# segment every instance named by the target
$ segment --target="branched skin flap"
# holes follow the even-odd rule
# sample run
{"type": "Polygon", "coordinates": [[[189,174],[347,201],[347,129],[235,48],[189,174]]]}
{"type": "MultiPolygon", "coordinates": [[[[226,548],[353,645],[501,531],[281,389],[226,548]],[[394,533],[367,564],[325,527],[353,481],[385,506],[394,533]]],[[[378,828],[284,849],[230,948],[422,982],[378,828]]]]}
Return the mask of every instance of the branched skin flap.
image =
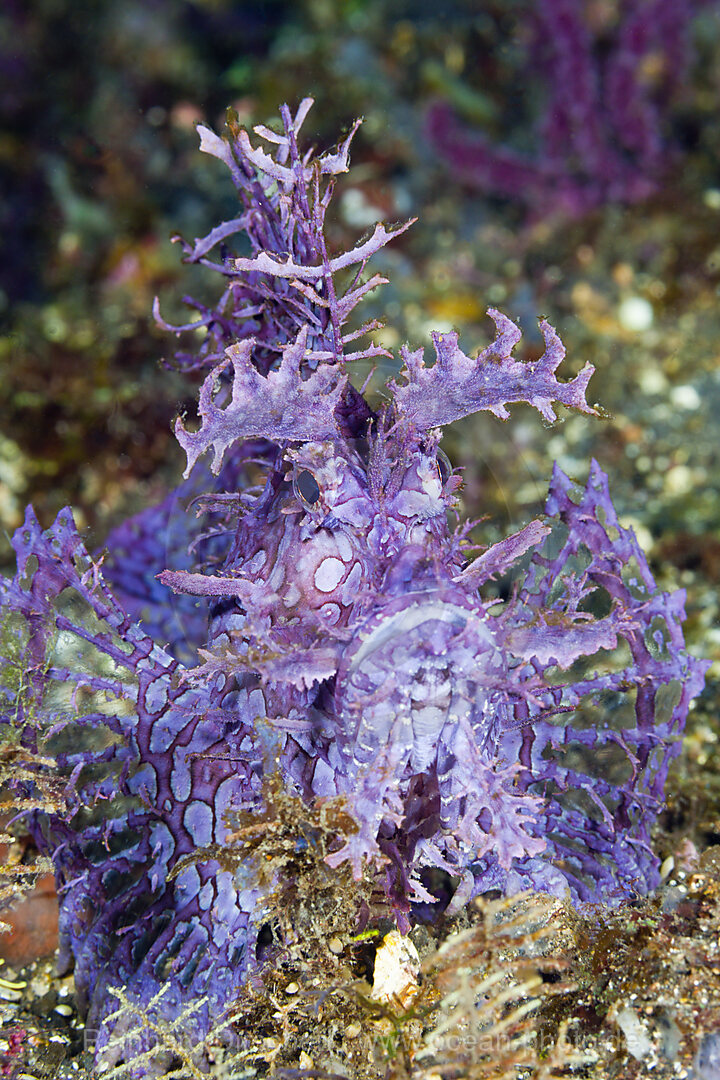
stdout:
{"type": "MultiPolygon", "coordinates": [[[[229,166],[243,206],[240,216],[186,249],[186,258],[219,268],[229,284],[215,310],[203,312],[208,337],[192,366],[207,369],[195,431],[179,419],[176,433],[188,456],[187,478],[175,494],[112,534],[104,561],[90,559],[67,511],[43,534],[31,510],[14,539],[19,571],[0,591],[6,625],[21,642],[23,677],[20,689],[5,658],[4,713],[30,751],[50,747],[74,808],[70,818],[38,813],[29,822],[39,845],[55,862],[60,894],[63,959],[72,962],[101,1064],[122,1061],[130,1039],[107,991],[120,984],[130,998],[174,1023],[190,1002],[202,1002],[183,1022],[198,1046],[249,977],[267,898],[249,869],[229,859],[233,814],[263,807],[263,778],[271,764],[290,791],[308,802],[342,798],[350,824],[326,858],[330,866],[377,873],[402,930],[410,927],[416,903],[456,909],[488,888],[511,893],[530,887],[581,901],[611,901],[653,888],[658,872],[649,837],[691,699],[702,688],[704,665],[684,652],[682,593],[659,593],[635,536],[618,523],[604,474],[594,461],[584,489],[555,469],[544,515],[468,562],[464,543],[470,525],[449,529],[460,483],[439,447],[441,425],[483,409],[505,418],[510,403],[525,402],[552,420],[557,403],[593,414],[585,398],[590,366],[568,383],[555,378],[564,351],[553,328],[542,322],[546,353],[531,365],[512,357],[521,332],[506,316],[491,310],[498,335],[476,361],[461,352],[456,335],[434,335],[436,362],[426,368],[422,352],[404,351],[401,381],[388,383],[388,402],[375,413],[347,377],[348,360],[380,351],[343,326],[368,284],[360,275],[370,255],[400,231],[380,228],[349,252],[329,257],[322,228],[335,174],[346,169],[350,136],[334,154],[300,156],[296,139],[310,101],[294,117],[283,107],[283,132],[256,129],[275,152],[254,149],[247,133],[234,127],[224,140],[203,127],[201,148],[229,166]],[[212,248],[244,230],[254,255],[212,264],[212,248]],[[488,581],[512,573],[516,585],[503,602],[483,597],[488,581]],[[459,883],[452,898],[432,893],[441,871],[459,883]],[[176,507],[199,499],[204,527],[176,507]],[[262,468],[263,484],[247,487],[248,465],[262,468]],[[214,479],[199,459],[211,450],[214,479]]],[[[152,1050],[151,1029],[140,1040],[152,1050]]]]}
{"type": "Polygon", "coordinates": [[[528,0],[523,18],[528,27],[526,66],[541,76],[547,103],[535,129],[536,153],[528,154],[490,140],[482,131],[468,129],[447,103],[435,102],[428,113],[428,135],[435,149],[455,174],[476,188],[524,203],[537,222],[554,216],[577,217],[608,203],[634,204],[659,191],[664,174],[679,164],[679,148],[671,142],[672,110],[687,88],[692,58],[692,22],[707,0],[627,0],[618,8],[610,35],[600,30],[586,8],[572,0],[528,0]],[[647,77],[650,59],[663,78],[647,77]]]}

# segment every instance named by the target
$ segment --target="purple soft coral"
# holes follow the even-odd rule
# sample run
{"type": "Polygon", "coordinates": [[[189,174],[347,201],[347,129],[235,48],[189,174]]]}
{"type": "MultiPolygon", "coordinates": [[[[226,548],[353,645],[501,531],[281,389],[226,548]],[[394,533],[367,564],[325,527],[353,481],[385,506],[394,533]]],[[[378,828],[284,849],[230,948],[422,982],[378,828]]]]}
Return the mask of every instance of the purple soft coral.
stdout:
{"type": "Polygon", "coordinates": [[[707,0],[629,0],[620,6],[610,34],[594,29],[583,5],[575,0],[531,0],[524,18],[533,31],[527,63],[540,74],[547,107],[537,129],[537,153],[533,156],[494,143],[480,133],[465,129],[446,103],[434,103],[429,114],[429,138],[456,173],[472,185],[526,204],[539,219],[554,211],[576,216],[609,202],[634,203],[654,194],[676,153],[666,137],[665,114],[680,94],[689,64],[689,21],[707,0]]]}
{"type": "Polygon", "coordinates": [[[217,857],[235,812],[261,806],[268,745],[287,786],[307,801],[340,795],[355,822],[328,856],[330,866],[384,864],[386,892],[403,928],[410,925],[413,903],[433,903],[431,870],[458,878],[452,909],[483,890],[533,887],[583,900],[602,900],[652,888],[658,875],[648,836],[691,698],[702,686],[703,666],[685,653],[680,629],[683,596],[660,594],[632,533],[618,525],[603,474],[595,463],[584,491],[556,471],[544,516],[467,562],[463,545],[468,526],[449,530],[459,482],[439,448],[440,426],[483,409],[505,418],[509,403],[526,402],[553,420],[557,403],[593,414],[585,398],[590,365],[568,383],[555,379],[564,351],[552,327],[542,323],[546,352],[532,364],[513,359],[518,327],[494,310],[497,338],[474,362],[459,349],[456,334],[435,335],[436,364],[426,368],[421,352],[404,351],[403,383],[389,382],[387,402],[375,413],[347,378],[347,361],[381,351],[373,345],[346,353],[360,335],[343,327],[370,283],[358,276],[370,255],[394,234],[382,227],[345,255],[329,257],[322,229],[334,174],[346,168],[349,138],[334,155],[300,157],[296,138],[310,101],[294,117],[283,109],[283,134],[257,129],[276,149],[272,158],[234,128],[226,141],[202,128],[202,148],[228,164],[246,209],[186,251],[204,263],[215,245],[244,229],[253,255],[215,265],[230,282],[216,311],[205,310],[206,342],[196,366],[210,368],[200,394],[200,428],[176,425],[190,473],[175,498],[192,498],[208,480],[197,460],[209,450],[223,491],[201,499],[213,518],[206,532],[170,529],[169,502],[116,533],[106,572],[89,559],[66,511],[44,535],[31,512],[14,540],[19,570],[0,595],[12,631],[21,635],[27,689],[20,699],[7,678],[7,721],[19,725],[29,749],[72,728],[77,744],[56,750],[57,765],[67,775],[73,818],[35,817],[32,831],[58,868],[64,952],[75,959],[77,982],[98,1032],[97,1059],[109,1064],[123,1054],[123,1031],[112,1025],[106,989],[120,983],[141,1003],[172,1019],[192,997],[202,1003],[186,1021],[189,1032],[201,1037],[238,992],[251,967],[264,900],[250,870],[229,874],[217,857]],[[193,639],[199,635],[197,603],[206,605],[210,626],[194,668],[180,664],[177,626],[150,573],[189,603],[177,611],[193,639]],[[483,585],[499,574],[513,574],[517,584],[505,602],[483,598],[483,585]],[[248,461],[267,472],[263,489],[238,491],[248,461]],[[132,619],[138,615],[174,649],[163,647],[132,619]],[[359,271],[342,292],[337,279],[352,265],[359,271]]]}

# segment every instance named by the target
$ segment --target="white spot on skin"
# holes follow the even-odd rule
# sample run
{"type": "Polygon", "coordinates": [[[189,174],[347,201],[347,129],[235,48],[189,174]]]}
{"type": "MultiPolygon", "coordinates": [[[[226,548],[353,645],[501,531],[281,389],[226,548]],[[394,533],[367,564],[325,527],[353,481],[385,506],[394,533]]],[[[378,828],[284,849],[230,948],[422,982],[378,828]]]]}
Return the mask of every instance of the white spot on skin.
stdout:
{"type": "Polygon", "coordinates": [[[437,466],[434,460],[429,457],[423,457],[417,467],[417,471],[422,487],[433,503],[437,503],[440,499],[442,492],[442,486],[439,475],[437,466]]]}
{"type": "Polygon", "coordinates": [[[139,793],[147,800],[152,802],[156,799],[158,787],[156,770],[148,763],[144,763],[143,765],[134,776],[129,777],[127,782],[129,791],[134,794],[139,793]]]}
{"type": "Polygon", "coordinates": [[[278,592],[285,579],[285,562],[287,550],[293,539],[293,527],[288,519],[285,525],[282,537],[278,546],[275,557],[275,564],[267,580],[268,589],[278,592]]]}
{"type": "Polygon", "coordinates": [[[270,590],[278,591],[282,585],[285,579],[285,567],[281,564],[276,564],[275,568],[268,579],[267,584],[270,590]]]}
{"type": "Polygon", "coordinates": [[[232,710],[240,714],[245,709],[247,701],[247,690],[243,688],[235,689],[226,695],[223,699],[223,708],[232,710]]]}
{"type": "MultiPolygon", "coordinates": [[[[220,783],[215,794],[214,805],[216,826],[214,840],[218,843],[225,843],[228,827],[225,822],[225,817],[239,791],[239,778],[231,775],[220,783]]],[[[250,749],[250,745],[246,749],[250,749]]]]}
{"type": "Polygon", "coordinates": [[[216,743],[220,737],[221,731],[216,721],[212,720],[200,720],[196,725],[192,738],[187,747],[188,752],[201,753],[216,743]]]}
{"type": "Polygon", "coordinates": [[[232,876],[228,871],[218,871],[215,881],[215,901],[212,910],[214,916],[212,933],[213,943],[220,948],[228,939],[238,913],[238,905],[237,894],[232,876]]]}
{"type": "Polygon", "coordinates": [[[190,796],[192,785],[188,747],[178,747],[173,754],[174,765],[170,778],[170,787],[176,799],[181,802],[185,802],[190,796]]]}
{"type": "Polygon", "coordinates": [[[163,873],[166,871],[168,862],[170,857],[174,851],[175,845],[174,837],[168,828],[164,823],[157,823],[151,827],[150,834],[150,839],[152,852],[154,859],[154,866],[163,873]]]}
{"type": "Polygon", "coordinates": [[[283,598],[283,603],[285,607],[291,607],[295,605],[300,598],[300,592],[297,586],[293,582],[287,590],[283,598]]]}
{"type": "Polygon", "coordinates": [[[197,895],[200,889],[201,885],[199,874],[195,866],[189,866],[177,876],[175,888],[178,899],[182,902],[187,903],[197,895]]]}
{"type": "Polygon", "coordinates": [[[413,728],[417,733],[417,737],[421,738],[425,735],[438,733],[444,722],[446,714],[445,710],[432,706],[426,706],[413,713],[413,728]]]}
{"type": "Polygon", "coordinates": [[[341,560],[347,563],[352,559],[353,552],[352,545],[348,537],[342,532],[335,533],[335,538],[338,554],[341,560]]]}
{"type": "Polygon", "coordinates": [[[315,794],[326,795],[332,795],[336,794],[335,773],[331,766],[319,758],[316,760],[313,777],[313,790],[315,794]]]}
{"type": "Polygon", "coordinates": [[[266,714],[266,704],[262,689],[256,688],[249,694],[248,703],[249,712],[253,719],[258,716],[264,717],[266,714]]]}
{"type": "Polygon", "coordinates": [[[166,680],[158,678],[152,681],[147,687],[145,691],[145,706],[148,712],[158,712],[167,706],[168,702],[168,693],[167,695],[168,684],[166,680]]]}
{"type": "Polygon", "coordinates": [[[196,846],[200,847],[210,844],[213,838],[213,815],[211,807],[202,801],[194,800],[186,807],[183,818],[183,822],[192,839],[196,846]]]}
{"type": "Polygon", "coordinates": [[[341,612],[339,605],[332,603],[328,603],[319,608],[319,613],[328,625],[333,625],[339,619],[341,612]]]}
{"type": "Polygon", "coordinates": [[[328,557],[317,568],[314,575],[314,582],[316,587],[319,591],[327,593],[333,592],[345,575],[345,564],[339,559],[332,557],[328,557]]]}
{"type": "Polygon", "coordinates": [[[205,911],[209,908],[213,901],[214,897],[214,887],[212,881],[208,881],[201,889],[198,899],[198,904],[201,910],[205,911]]]}
{"type": "Polygon", "coordinates": [[[392,502],[392,512],[404,518],[419,517],[423,519],[430,516],[430,502],[425,492],[412,489],[407,489],[401,491],[392,502]]]}
{"type": "Polygon", "coordinates": [[[264,567],[267,557],[266,552],[262,551],[258,551],[248,562],[244,564],[243,569],[246,573],[253,574],[257,573],[264,567]]]}
{"type": "Polygon", "coordinates": [[[345,605],[350,604],[354,600],[362,578],[362,567],[360,562],[355,562],[352,567],[342,589],[342,600],[345,605]]]}
{"type": "Polygon", "coordinates": [[[154,754],[161,754],[168,751],[178,733],[178,729],[184,725],[178,723],[178,715],[172,711],[155,720],[152,726],[150,737],[150,751],[154,754]]]}

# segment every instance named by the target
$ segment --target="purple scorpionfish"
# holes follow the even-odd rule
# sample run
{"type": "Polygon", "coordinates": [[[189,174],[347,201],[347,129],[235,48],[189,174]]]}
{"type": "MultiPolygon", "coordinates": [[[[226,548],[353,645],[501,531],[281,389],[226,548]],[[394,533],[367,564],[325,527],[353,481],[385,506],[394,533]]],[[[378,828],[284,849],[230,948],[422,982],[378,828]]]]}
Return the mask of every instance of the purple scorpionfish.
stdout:
{"type": "Polygon", "coordinates": [[[281,130],[255,129],[274,152],[257,148],[231,118],[225,139],[201,126],[201,148],[228,165],[240,199],[240,214],[185,249],[185,258],[221,272],[225,290],[214,309],[193,302],[198,320],[173,330],[206,329],[198,354],[177,354],[180,365],[204,373],[197,431],[178,420],[176,434],[188,457],[186,479],[175,494],[112,533],[103,560],[90,558],[67,510],[43,533],[31,509],[13,540],[19,571],[0,591],[5,624],[17,646],[3,661],[6,723],[20,731],[22,747],[52,755],[48,768],[64,778],[66,811],[31,815],[30,831],[55,864],[60,901],[61,964],[74,965],[77,990],[95,1038],[96,1061],[106,1067],[129,1058],[129,1040],[147,1050],[138,1076],[162,1070],[150,1027],[134,1030],[131,1012],[118,1009],[114,989],[197,1042],[197,1055],[257,963],[256,942],[264,911],[263,895],[250,870],[231,872],[216,859],[237,811],[261,807],[268,746],[288,789],[307,801],[342,795],[354,825],[327,857],[333,868],[347,861],[356,875],[378,869],[401,929],[408,930],[418,905],[440,905],[431,888],[440,879],[451,883],[451,912],[485,890],[543,890],[575,901],[613,901],[654,888],[659,876],[649,837],[692,698],[702,687],[704,666],[685,652],[681,629],[684,595],[660,593],[633,533],[620,525],[596,462],[583,488],[555,469],[544,514],[469,561],[469,522],[450,529],[460,481],[439,446],[442,426],[484,409],[505,420],[510,403],[526,402],[552,422],[556,404],[593,414],[585,396],[591,365],[565,383],[555,377],[565,352],[553,328],[541,321],[546,352],[533,363],[514,359],[519,328],[494,309],[495,339],[475,360],[461,352],[456,333],[433,334],[434,364],[405,347],[401,372],[375,410],[348,379],[348,364],[383,351],[357,342],[376,323],[345,331],[346,320],[363,295],[385,279],[362,276],[369,257],[403,229],[377,225],[371,236],[341,255],[329,255],[323,226],[336,174],[346,171],[351,135],[331,154],[299,153],[297,137],[312,101],[305,99],[295,117],[284,106],[281,130]],[[250,240],[251,255],[237,258],[227,248],[237,233],[250,240]],[[199,500],[205,524],[177,508],[199,500]],[[198,459],[212,448],[214,479],[198,459]],[[497,578],[513,582],[498,597],[497,578]]]}

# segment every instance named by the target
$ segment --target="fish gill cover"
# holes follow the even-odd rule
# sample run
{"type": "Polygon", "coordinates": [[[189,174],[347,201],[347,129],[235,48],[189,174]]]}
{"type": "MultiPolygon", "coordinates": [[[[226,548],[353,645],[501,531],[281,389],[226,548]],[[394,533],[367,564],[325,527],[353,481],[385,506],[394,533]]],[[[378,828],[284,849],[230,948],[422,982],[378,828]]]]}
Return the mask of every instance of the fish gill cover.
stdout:
{"type": "Polygon", "coordinates": [[[331,153],[300,152],[297,135],[313,101],[304,99],[295,116],[283,106],[281,130],[254,129],[270,150],[262,149],[231,118],[224,138],[201,125],[201,149],[227,164],[240,199],[240,214],[185,249],[185,259],[219,271],[225,286],[215,308],[189,301],[198,320],[169,330],[207,328],[197,354],[178,353],[180,366],[204,373],[196,428],[178,418],[175,432],[187,455],[186,479],[174,494],[110,534],[106,556],[90,557],[67,509],[43,532],[31,508],[13,540],[19,570],[2,584],[4,723],[18,744],[17,794],[42,808],[26,812],[35,843],[54,864],[60,900],[61,964],[74,967],[77,992],[95,1036],[96,1063],[107,1068],[134,1056],[133,1075],[162,1071],[156,1025],[146,1022],[132,1056],[125,1042],[134,1006],[201,1045],[261,961],[256,947],[271,885],[250,859],[232,858],[235,822],[255,813],[261,825],[271,780],[308,805],[338,808],[327,865],[371,876],[404,932],[422,911],[456,910],[488,889],[511,894],[530,888],[581,902],[613,901],[652,890],[659,876],[649,837],[692,698],[702,687],[705,665],[686,654],[681,629],[684,595],[660,593],[632,531],[619,525],[601,468],[593,461],[584,487],[555,468],[543,516],[469,560],[469,522],[459,522],[459,478],[439,448],[442,426],[484,409],[504,420],[510,403],[526,402],[552,422],[557,403],[593,415],[585,396],[591,365],[567,382],[555,378],[565,350],[551,325],[541,322],[546,351],[532,363],[513,358],[521,331],[494,309],[495,338],[474,360],[461,351],[456,333],[433,334],[434,362],[405,347],[401,372],[375,410],[349,380],[348,364],[383,352],[362,339],[376,324],[347,329],[357,302],[386,279],[363,273],[371,256],[406,228],[377,225],[368,239],[337,255],[326,247],[325,217],[337,174],[347,171],[351,134],[331,153]],[[63,782],[55,809],[42,802],[51,780],[63,782]],[[242,234],[251,254],[235,258],[227,243],[242,234]],[[249,469],[262,470],[263,484],[251,486],[249,469]],[[502,576],[511,583],[500,593],[490,584],[502,576]]]}

